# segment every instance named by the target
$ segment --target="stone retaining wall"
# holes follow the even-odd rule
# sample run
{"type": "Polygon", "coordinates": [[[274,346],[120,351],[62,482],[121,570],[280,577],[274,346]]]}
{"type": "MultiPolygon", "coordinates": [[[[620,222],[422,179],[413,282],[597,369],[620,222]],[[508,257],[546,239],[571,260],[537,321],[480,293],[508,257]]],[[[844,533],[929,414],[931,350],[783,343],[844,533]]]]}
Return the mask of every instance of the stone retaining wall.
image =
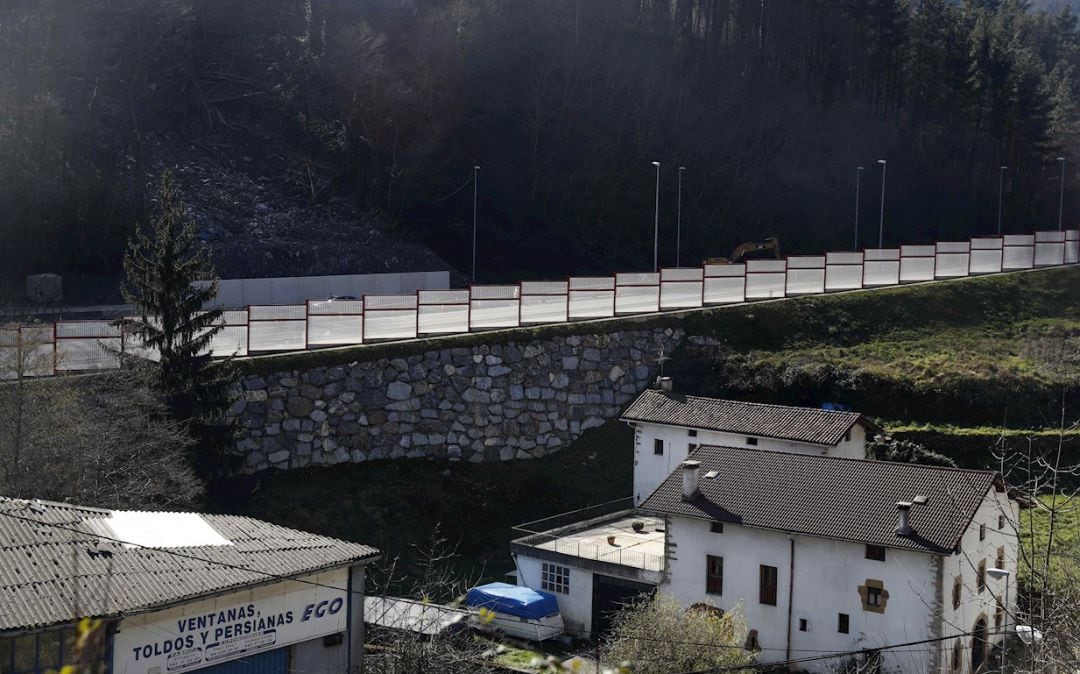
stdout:
{"type": "Polygon", "coordinates": [[[475,462],[538,458],[565,447],[584,431],[616,416],[654,378],[659,353],[670,353],[683,337],[682,329],[656,329],[567,336],[539,340],[441,349],[413,355],[245,378],[237,387],[238,398],[227,414],[239,431],[233,451],[243,457],[243,472],[394,458],[434,457],[475,462]]]}

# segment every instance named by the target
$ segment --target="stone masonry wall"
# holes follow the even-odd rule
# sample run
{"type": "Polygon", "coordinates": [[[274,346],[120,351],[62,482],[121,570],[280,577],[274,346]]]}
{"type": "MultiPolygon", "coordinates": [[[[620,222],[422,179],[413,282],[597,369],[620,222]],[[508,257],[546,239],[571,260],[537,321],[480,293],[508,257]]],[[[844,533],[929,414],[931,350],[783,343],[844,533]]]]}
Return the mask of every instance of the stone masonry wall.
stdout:
{"type": "Polygon", "coordinates": [[[683,337],[683,330],[657,328],[601,334],[559,336],[540,340],[441,349],[403,357],[247,377],[237,384],[238,398],[227,414],[239,431],[233,451],[243,457],[243,472],[383,459],[432,457],[475,462],[537,458],[565,447],[586,430],[615,417],[655,376],[658,353],[670,353],[683,337]]]}

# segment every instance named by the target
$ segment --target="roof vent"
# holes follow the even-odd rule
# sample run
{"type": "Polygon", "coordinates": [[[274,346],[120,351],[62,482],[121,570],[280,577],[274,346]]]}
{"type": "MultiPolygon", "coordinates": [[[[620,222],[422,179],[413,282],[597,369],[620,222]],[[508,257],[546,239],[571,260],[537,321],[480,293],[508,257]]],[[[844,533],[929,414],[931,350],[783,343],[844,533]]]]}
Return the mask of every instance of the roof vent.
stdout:
{"type": "Polygon", "coordinates": [[[898,535],[908,536],[912,531],[910,524],[910,512],[913,502],[901,501],[896,503],[898,514],[898,524],[895,531],[898,535]]]}
{"type": "Polygon", "coordinates": [[[663,376],[658,376],[656,379],[656,388],[666,393],[671,393],[673,389],[673,381],[671,377],[663,376]]]}
{"type": "Polygon", "coordinates": [[[706,473],[704,477],[707,479],[712,479],[716,478],[719,474],[719,471],[713,470],[711,470],[706,473]]]}
{"type": "Polygon", "coordinates": [[[699,482],[700,462],[695,460],[686,460],[681,463],[683,474],[683,483],[682,496],[684,501],[692,501],[700,495],[699,486],[699,482]]]}

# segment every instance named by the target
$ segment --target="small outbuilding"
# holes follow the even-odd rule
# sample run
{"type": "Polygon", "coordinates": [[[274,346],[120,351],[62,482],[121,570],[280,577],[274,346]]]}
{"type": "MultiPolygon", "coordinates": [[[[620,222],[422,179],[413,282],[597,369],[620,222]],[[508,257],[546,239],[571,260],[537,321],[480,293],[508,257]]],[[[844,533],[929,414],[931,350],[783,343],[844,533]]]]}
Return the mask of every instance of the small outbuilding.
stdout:
{"type": "Polygon", "coordinates": [[[379,555],[374,548],[278,526],[247,517],[173,512],[116,511],[60,503],[0,498],[0,671],[13,674],[41,674],[75,664],[83,671],[108,671],[118,674],[175,674],[195,671],[218,674],[284,674],[291,671],[360,672],[363,650],[364,566],[379,555]]]}

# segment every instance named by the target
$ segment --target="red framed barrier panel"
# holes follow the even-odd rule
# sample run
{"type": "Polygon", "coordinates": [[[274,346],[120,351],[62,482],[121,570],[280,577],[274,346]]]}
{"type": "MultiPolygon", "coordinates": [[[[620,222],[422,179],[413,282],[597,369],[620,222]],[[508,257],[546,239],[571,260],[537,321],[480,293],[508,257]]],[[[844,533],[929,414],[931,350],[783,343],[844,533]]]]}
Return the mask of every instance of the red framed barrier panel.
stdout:
{"type": "Polygon", "coordinates": [[[1065,231],[1042,231],[1035,233],[1035,247],[1033,261],[1035,267],[1054,266],[1065,264],[1066,235],[1065,231]]]}
{"type": "Polygon", "coordinates": [[[860,252],[834,252],[826,254],[826,267],[825,290],[830,292],[847,290],[862,289],[864,282],[864,254],[860,252]]]}
{"type": "Polygon", "coordinates": [[[220,329],[212,337],[209,346],[211,355],[221,357],[244,356],[248,355],[249,331],[249,314],[247,310],[225,310],[215,323],[220,329]]]}
{"type": "Polygon", "coordinates": [[[928,281],[935,279],[936,245],[901,245],[901,254],[899,279],[901,283],[928,281]]]}
{"type": "Polygon", "coordinates": [[[1034,267],[1034,257],[1035,239],[1034,235],[1005,235],[1003,242],[1003,257],[1002,270],[1030,269],[1034,267]]]}
{"type": "Polygon", "coordinates": [[[616,273],[615,278],[615,315],[622,315],[642,313],[652,313],[660,311],[660,274],[653,272],[645,273],[616,273]]]}
{"type": "Polygon", "coordinates": [[[59,372],[75,372],[119,368],[119,355],[123,349],[123,333],[119,322],[101,321],[57,321],[55,325],[54,337],[55,341],[55,360],[54,371],[59,372]]]}
{"type": "Polygon", "coordinates": [[[1065,264],[1075,264],[1080,262],[1080,230],[1066,230],[1065,256],[1064,260],[1065,264]]]}
{"type": "Polygon", "coordinates": [[[746,266],[744,262],[737,264],[727,264],[705,265],[703,286],[704,302],[711,305],[720,304],[740,303],[746,301],[746,266]]]}
{"type": "Polygon", "coordinates": [[[248,353],[271,351],[284,351],[305,350],[307,346],[307,305],[253,305],[248,307],[248,353]]]}
{"type": "Polygon", "coordinates": [[[746,263],[746,283],[745,296],[747,300],[779,298],[785,297],[786,281],[786,260],[750,260],[746,263]]]}
{"type": "Polygon", "coordinates": [[[798,256],[787,258],[786,295],[790,296],[795,295],[820,294],[825,292],[826,274],[826,256],[798,256]]]}
{"type": "Polygon", "coordinates": [[[572,277],[568,280],[569,286],[568,318],[572,320],[581,319],[606,318],[615,316],[615,277],[572,277]]]}
{"type": "Polygon", "coordinates": [[[310,347],[352,345],[363,343],[363,300],[308,300],[307,305],[307,342],[310,347]]]}
{"type": "Polygon", "coordinates": [[[971,241],[962,242],[940,242],[936,243],[935,264],[935,278],[950,278],[965,277],[969,275],[971,241]]]}
{"type": "Polygon", "coordinates": [[[416,338],[418,323],[418,296],[414,295],[363,295],[363,337],[365,341],[416,338]]]}
{"type": "Polygon", "coordinates": [[[973,238],[970,243],[970,274],[974,275],[1000,272],[1002,268],[1003,248],[1003,239],[999,237],[987,237],[983,238],[973,238]]]}
{"type": "Polygon", "coordinates": [[[485,329],[519,327],[521,318],[520,285],[482,285],[480,286],[470,286],[470,329],[485,329]]]}
{"type": "Polygon", "coordinates": [[[522,325],[548,323],[559,323],[568,321],[569,303],[569,283],[565,281],[525,281],[520,283],[520,321],[522,325]]]}
{"type": "Polygon", "coordinates": [[[417,335],[455,334],[466,333],[469,329],[470,298],[468,290],[422,290],[417,290],[417,335]]]}
{"type": "Polygon", "coordinates": [[[863,253],[863,287],[878,287],[900,284],[900,249],[865,249],[863,253]]]}
{"type": "Polygon", "coordinates": [[[703,291],[704,269],[699,268],[662,268],[660,272],[660,310],[671,309],[695,308],[703,306],[703,291]]]}

